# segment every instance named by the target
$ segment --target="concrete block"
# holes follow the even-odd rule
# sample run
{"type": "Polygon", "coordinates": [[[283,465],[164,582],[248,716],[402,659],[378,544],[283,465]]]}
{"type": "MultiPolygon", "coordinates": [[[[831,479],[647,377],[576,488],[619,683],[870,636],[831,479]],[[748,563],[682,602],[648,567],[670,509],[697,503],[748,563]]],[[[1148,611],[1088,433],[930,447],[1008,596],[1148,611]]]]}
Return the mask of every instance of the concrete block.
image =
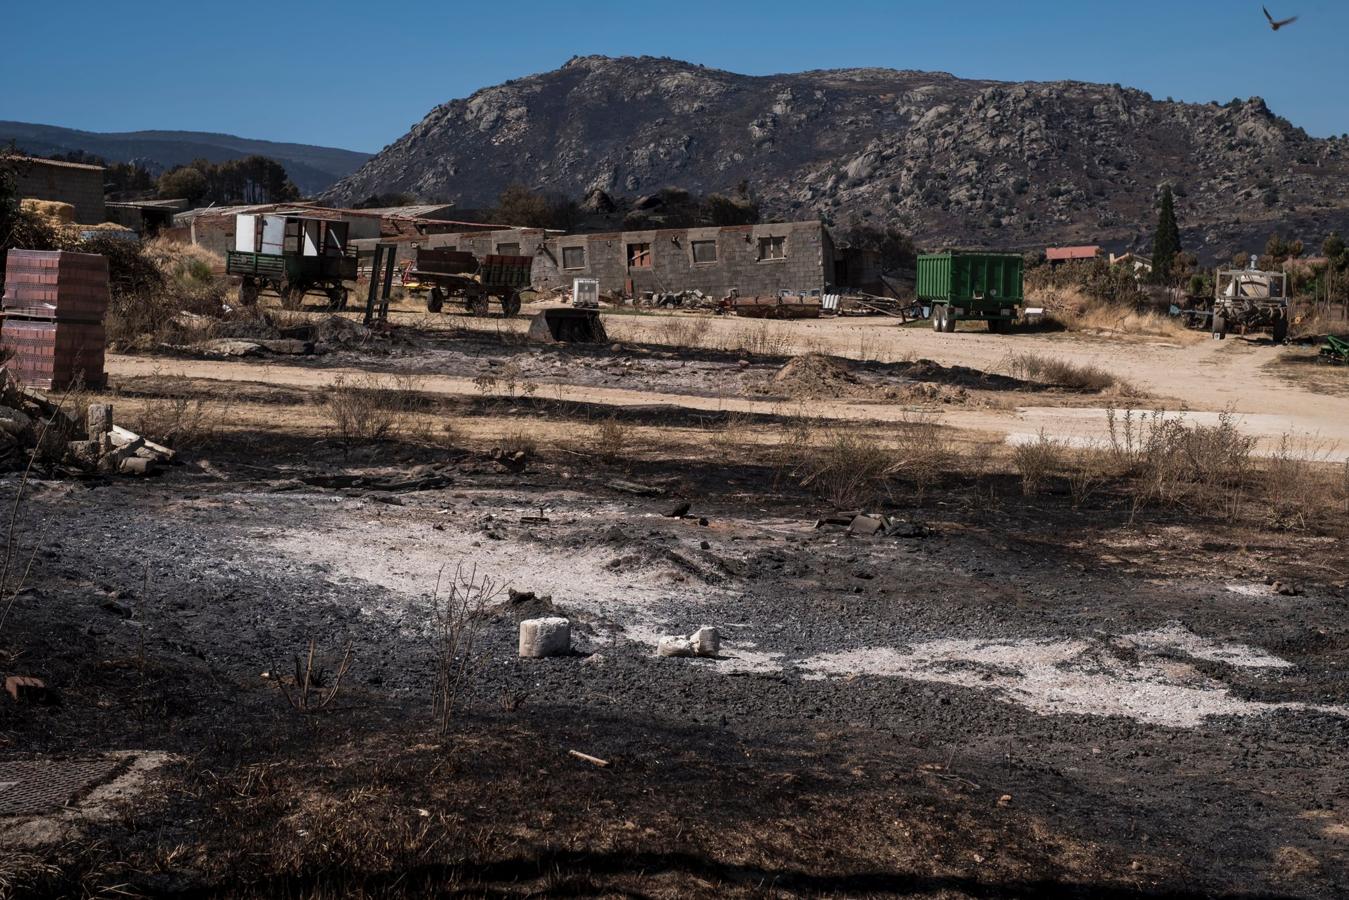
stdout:
{"type": "Polygon", "coordinates": [[[667,636],[660,638],[657,649],[658,657],[689,657],[695,655],[695,648],[689,639],[679,636],[667,636]]]}
{"type": "Polygon", "coordinates": [[[95,403],[89,405],[87,417],[87,434],[90,439],[97,439],[97,436],[111,432],[113,427],[113,408],[111,404],[95,403]]]}
{"type": "Polygon", "coordinates": [[[540,658],[564,654],[570,651],[571,647],[569,620],[559,617],[522,620],[519,627],[519,656],[523,658],[540,658]]]}
{"type": "Polygon", "coordinates": [[[687,640],[692,647],[695,655],[702,657],[714,657],[718,655],[720,644],[720,638],[718,629],[711,626],[704,626],[697,629],[687,640]]]}
{"type": "Polygon", "coordinates": [[[118,470],[120,474],[138,476],[144,476],[154,473],[156,466],[156,460],[132,456],[122,460],[118,470]]]}

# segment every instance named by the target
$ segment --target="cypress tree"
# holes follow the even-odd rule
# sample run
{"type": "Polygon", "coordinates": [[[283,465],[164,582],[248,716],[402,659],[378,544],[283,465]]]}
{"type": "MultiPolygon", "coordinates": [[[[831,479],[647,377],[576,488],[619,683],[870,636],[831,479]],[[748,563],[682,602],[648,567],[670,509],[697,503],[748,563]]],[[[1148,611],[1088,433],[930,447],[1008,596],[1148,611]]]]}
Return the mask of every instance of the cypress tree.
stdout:
{"type": "Polygon", "coordinates": [[[1162,282],[1169,280],[1173,262],[1180,249],[1180,235],[1174,211],[1174,202],[1170,185],[1165,185],[1162,192],[1157,228],[1152,250],[1153,275],[1155,280],[1162,282]]]}

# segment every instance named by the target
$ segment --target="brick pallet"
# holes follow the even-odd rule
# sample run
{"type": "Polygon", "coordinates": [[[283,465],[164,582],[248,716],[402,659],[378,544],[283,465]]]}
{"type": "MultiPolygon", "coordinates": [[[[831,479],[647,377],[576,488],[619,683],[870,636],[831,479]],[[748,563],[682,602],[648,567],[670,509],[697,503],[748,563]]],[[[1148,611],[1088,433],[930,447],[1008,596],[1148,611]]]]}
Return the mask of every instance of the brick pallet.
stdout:
{"type": "Polygon", "coordinates": [[[102,386],[106,380],[103,370],[106,338],[102,322],[109,300],[107,259],[100,255],[55,251],[10,250],[6,259],[5,286],[3,300],[4,322],[0,332],[0,345],[8,358],[6,367],[21,383],[46,390],[60,390],[80,380],[89,387],[102,386]]]}

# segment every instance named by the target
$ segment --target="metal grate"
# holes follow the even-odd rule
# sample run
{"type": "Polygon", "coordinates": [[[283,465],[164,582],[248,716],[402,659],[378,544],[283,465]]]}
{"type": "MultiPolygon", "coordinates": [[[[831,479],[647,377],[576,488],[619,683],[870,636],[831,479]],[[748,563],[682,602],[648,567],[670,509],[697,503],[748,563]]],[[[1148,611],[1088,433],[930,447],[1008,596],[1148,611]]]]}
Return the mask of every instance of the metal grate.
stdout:
{"type": "Polygon", "coordinates": [[[96,758],[92,759],[0,761],[0,816],[16,816],[37,814],[66,806],[77,795],[110,777],[126,764],[127,760],[96,758]]]}

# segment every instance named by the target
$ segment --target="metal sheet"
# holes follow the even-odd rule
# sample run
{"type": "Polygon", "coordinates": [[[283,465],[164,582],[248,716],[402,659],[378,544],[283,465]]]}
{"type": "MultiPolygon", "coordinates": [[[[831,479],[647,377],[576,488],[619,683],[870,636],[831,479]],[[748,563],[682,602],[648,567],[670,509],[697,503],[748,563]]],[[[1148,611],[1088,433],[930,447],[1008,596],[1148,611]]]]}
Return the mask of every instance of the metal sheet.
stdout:
{"type": "Polygon", "coordinates": [[[287,220],[284,216],[268,215],[263,217],[262,234],[258,252],[275,255],[280,255],[284,252],[287,220]]]}
{"type": "Polygon", "coordinates": [[[236,216],[234,249],[238,252],[245,252],[250,253],[257,252],[257,216],[253,214],[240,214],[236,216]]]}

